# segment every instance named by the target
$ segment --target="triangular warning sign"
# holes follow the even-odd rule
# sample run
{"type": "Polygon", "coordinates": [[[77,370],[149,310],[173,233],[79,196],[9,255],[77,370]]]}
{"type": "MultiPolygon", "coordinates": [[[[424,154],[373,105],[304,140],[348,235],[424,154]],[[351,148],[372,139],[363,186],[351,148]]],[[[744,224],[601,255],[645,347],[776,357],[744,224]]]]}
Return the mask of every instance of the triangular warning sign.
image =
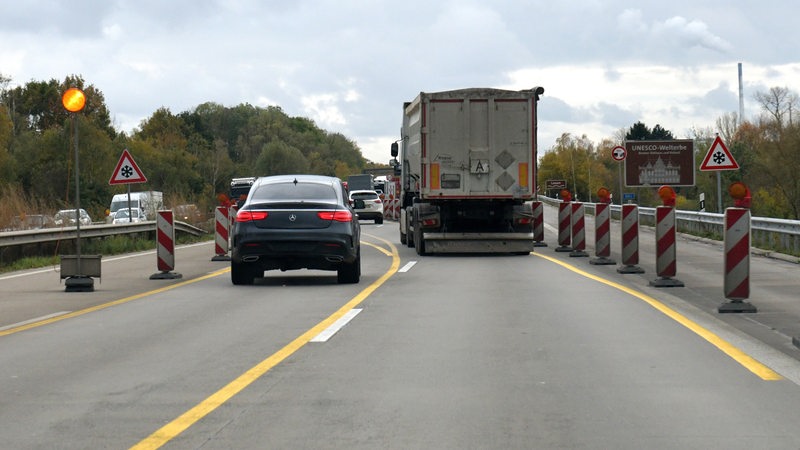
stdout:
{"type": "Polygon", "coordinates": [[[700,167],[700,171],[703,171],[735,170],[740,168],[738,164],[719,136],[717,136],[708,151],[700,167]]]}
{"type": "Polygon", "coordinates": [[[110,185],[122,184],[143,183],[147,181],[145,176],[136,164],[128,150],[124,149],[122,154],[114,172],[109,182],[110,185]]]}

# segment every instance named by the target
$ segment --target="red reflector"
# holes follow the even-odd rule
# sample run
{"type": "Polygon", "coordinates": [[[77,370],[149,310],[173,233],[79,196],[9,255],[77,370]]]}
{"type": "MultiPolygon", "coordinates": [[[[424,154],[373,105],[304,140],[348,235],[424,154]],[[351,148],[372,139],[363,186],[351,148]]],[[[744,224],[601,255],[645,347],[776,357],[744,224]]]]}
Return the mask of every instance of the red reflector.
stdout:
{"type": "Polygon", "coordinates": [[[242,210],[237,213],[236,218],[236,222],[247,222],[260,220],[264,220],[269,214],[265,211],[256,211],[242,210]]]}
{"type": "Polygon", "coordinates": [[[423,219],[422,221],[422,225],[425,227],[430,227],[437,226],[438,224],[438,220],[436,219],[423,219]]]}
{"type": "Polygon", "coordinates": [[[338,210],[336,211],[322,211],[317,213],[318,217],[323,220],[331,220],[341,222],[351,222],[353,217],[349,210],[338,210]]]}
{"type": "Polygon", "coordinates": [[[528,217],[520,217],[522,218],[517,218],[516,221],[517,224],[525,225],[533,223],[532,222],[532,218],[528,217]]]}

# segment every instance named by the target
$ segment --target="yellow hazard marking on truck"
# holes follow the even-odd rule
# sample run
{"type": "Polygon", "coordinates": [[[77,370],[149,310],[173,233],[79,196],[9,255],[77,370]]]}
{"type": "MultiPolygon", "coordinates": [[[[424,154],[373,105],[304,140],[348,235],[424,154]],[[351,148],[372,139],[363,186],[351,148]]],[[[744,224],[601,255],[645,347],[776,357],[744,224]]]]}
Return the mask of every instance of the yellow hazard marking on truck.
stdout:
{"type": "Polygon", "coordinates": [[[518,164],[518,176],[519,186],[523,188],[527,188],[529,183],[528,182],[528,163],[522,162],[518,164]]]}
{"type": "Polygon", "coordinates": [[[624,292],[643,301],[704,339],[763,380],[768,381],[783,380],[782,376],[724,339],[662,303],[654,298],[633,289],[589,273],[555,258],[534,252],[532,254],[562,266],[578,274],[624,292]]]}

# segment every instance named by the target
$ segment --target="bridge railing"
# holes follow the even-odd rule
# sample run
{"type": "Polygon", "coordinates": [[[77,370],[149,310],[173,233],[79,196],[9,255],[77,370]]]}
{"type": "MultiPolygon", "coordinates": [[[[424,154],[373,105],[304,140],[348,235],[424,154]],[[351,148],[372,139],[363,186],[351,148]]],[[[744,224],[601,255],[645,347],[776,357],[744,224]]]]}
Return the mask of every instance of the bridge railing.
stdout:
{"type": "MultiPolygon", "coordinates": [[[[751,217],[752,246],[758,248],[796,256],[800,256],[800,221],[760,217],[751,217]]],[[[722,240],[724,227],[724,214],[680,210],[676,210],[677,231],[718,240],[722,240]]],[[[639,207],[640,223],[646,226],[655,226],[655,208],[645,207],[639,207]]],[[[611,205],[612,219],[620,220],[621,205],[611,205]]],[[[555,207],[561,200],[540,196],[538,200],[555,207]]],[[[587,214],[594,214],[594,203],[584,203],[587,214]]]]}

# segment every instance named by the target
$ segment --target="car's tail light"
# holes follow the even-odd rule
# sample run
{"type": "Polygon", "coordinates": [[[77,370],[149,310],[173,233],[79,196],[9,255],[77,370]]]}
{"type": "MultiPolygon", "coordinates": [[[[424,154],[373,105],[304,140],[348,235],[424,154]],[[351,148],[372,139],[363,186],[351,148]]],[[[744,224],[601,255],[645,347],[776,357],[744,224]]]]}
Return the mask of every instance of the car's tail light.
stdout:
{"type": "Polygon", "coordinates": [[[256,211],[242,210],[237,213],[236,218],[236,222],[246,222],[264,220],[269,214],[265,211],[256,211]]]}
{"type": "Polygon", "coordinates": [[[377,199],[375,202],[379,204],[382,203],[381,199],[377,199]]]}
{"type": "Polygon", "coordinates": [[[351,222],[353,218],[352,213],[347,210],[337,210],[335,211],[322,211],[317,213],[318,217],[323,220],[331,220],[341,222],[351,222]]]}

